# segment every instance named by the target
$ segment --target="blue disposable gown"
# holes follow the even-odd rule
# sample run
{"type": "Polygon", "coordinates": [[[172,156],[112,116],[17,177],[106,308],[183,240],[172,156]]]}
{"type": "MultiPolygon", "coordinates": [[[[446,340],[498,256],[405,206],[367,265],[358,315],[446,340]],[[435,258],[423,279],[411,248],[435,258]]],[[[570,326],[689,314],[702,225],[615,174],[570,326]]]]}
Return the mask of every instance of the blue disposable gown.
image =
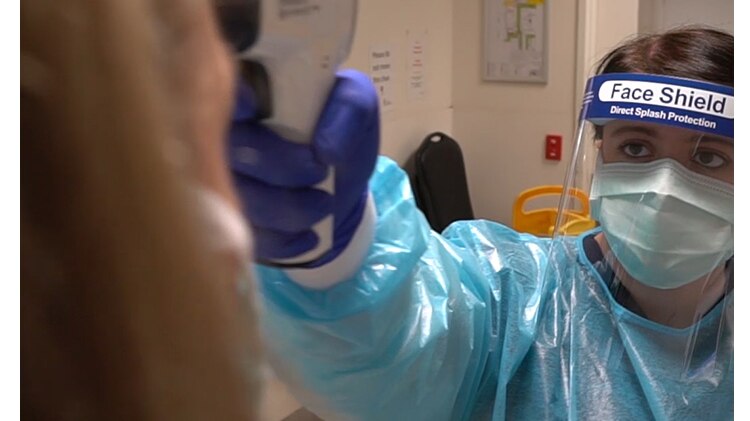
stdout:
{"type": "Polygon", "coordinates": [[[326,420],[347,419],[376,420],[451,420],[474,419],[552,420],[565,419],[606,420],[687,420],[732,419],[733,402],[733,295],[729,294],[691,329],[673,329],[647,320],[618,305],[601,277],[583,253],[581,237],[554,241],[519,233],[497,223],[485,221],[454,222],[442,235],[433,232],[414,202],[407,178],[394,162],[381,157],[370,185],[377,208],[376,238],[358,275],[324,291],[309,290],[292,282],[279,270],[259,266],[264,307],[263,325],[268,343],[268,355],[280,376],[303,404],[326,420]]]}

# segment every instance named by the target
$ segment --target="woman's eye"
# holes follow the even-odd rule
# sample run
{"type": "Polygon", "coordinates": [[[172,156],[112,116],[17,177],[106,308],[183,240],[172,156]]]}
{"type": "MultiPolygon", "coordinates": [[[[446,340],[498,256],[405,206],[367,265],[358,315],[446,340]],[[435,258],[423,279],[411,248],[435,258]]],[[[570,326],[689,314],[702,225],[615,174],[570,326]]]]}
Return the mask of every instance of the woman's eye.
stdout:
{"type": "Polygon", "coordinates": [[[650,155],[650,151],[645,145],[636,143],[631,143],[625,145],[621,148],[624,153],[630,157],[636,158],[640,158],[645,157],[650,155]]]}
{"type": "Polygon", "coordinates": [[[716,153],[703,151],[704,152],[698,152],[693,155],[693,161],[705,167],[710,168],[717,168],[722,166],[727,162],[725,158],[716,153]]]}

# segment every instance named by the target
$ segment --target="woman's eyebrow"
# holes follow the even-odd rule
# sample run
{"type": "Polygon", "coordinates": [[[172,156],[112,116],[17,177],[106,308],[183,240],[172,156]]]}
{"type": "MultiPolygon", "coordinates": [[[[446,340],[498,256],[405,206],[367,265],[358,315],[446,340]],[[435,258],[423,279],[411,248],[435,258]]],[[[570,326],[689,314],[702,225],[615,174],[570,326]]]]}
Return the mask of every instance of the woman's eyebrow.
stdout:
{"type": "Polygon", "coordinates": [[[629,133],[635,133],[644,134],[650,136],[657,136],[657,131],[654,129],[642,126],[632,125],[627,126],[623,126],[618,128],[613,131],[612,135],[619,135],[629,133]]]}

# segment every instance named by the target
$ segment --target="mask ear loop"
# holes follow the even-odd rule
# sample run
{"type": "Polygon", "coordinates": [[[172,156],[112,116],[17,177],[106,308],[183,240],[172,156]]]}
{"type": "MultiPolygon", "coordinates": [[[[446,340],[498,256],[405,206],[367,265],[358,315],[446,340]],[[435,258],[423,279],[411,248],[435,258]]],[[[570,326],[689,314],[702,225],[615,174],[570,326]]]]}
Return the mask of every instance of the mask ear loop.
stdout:
{"type": "Polygon", "coordinates": [[[700,146],[701,142],[705,136],[702,132],[698,137],[695,143],[695,145],[692,151],[691,152],[691,160],[697,153],[698,149],[700,146]]]}

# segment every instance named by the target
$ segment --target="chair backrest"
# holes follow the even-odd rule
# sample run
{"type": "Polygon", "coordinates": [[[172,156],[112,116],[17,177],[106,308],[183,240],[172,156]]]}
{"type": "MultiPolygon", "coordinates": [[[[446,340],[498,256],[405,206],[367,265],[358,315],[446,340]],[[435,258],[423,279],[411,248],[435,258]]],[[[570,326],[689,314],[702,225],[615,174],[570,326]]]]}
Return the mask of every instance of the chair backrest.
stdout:
{"type": "MultiPolygon", "coordinates": [[[[555,196],[555,203],[559,202],[559,198],[563,192],[562,185],[544,185],[525,190],[514,200],[512,225],[516,231],[530,233],[539,236],[552,236],[557,217],[557,207],[549,207],[527,210],[526,206],[529,201],[547,196],[555,196]]],[[[578,202],[578,209],[574,209],[572,205],[565,212],[560,231],[564,234],[571,235],[579,234],[595,227],[597,223],[590,218],[590,208],[589,199],[586,193],[579,189],[570,189],[570,197],[578,202]]]]}
{"type": "Polygon", "coordinates": [[[468,188],[463,157],[459,144],[445,133],[435,132],[427,136],[416,151],[410,156],[405,165],[415,197],[417,205],[425,215],[433,230],[440,232],[453,222],[459,220],[474,219],[468,188]]]}

